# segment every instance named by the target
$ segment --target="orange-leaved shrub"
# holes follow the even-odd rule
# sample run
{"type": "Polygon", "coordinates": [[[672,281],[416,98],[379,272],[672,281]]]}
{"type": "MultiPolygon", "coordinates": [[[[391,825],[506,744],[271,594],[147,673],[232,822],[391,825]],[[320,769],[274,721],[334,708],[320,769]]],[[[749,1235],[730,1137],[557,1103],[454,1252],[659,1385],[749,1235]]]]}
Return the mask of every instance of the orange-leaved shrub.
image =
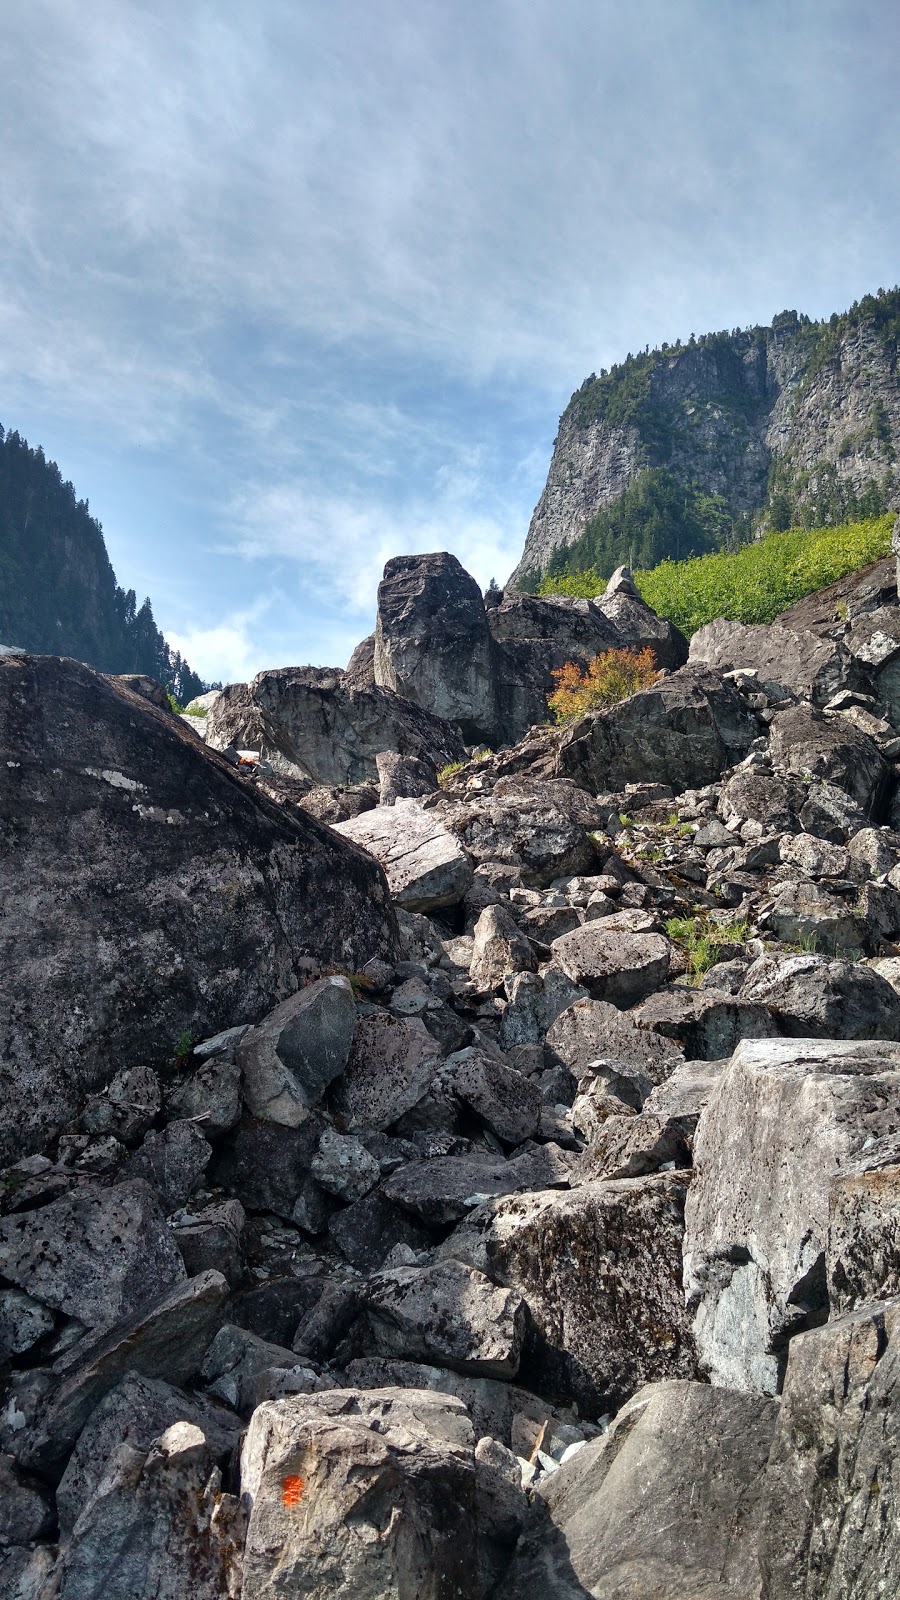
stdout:
{"type": "Polygon", "coordinates": [[[564,724],[588,712],[614,705],[640,690],[650,687],[659,677],[655,656],[649,646],[641,650],[629,648],[607,650],[596,655],[584,670],[574,661],[551,673],[556,686],[547,699],[556,724],[564,724]]]}

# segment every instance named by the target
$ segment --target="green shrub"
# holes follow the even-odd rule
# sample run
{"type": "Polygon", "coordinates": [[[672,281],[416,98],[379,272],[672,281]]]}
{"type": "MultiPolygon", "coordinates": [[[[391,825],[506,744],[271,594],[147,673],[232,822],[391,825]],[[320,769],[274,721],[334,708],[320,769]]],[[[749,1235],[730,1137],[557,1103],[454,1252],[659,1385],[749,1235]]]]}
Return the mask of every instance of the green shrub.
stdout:
{"type": "MultiPolygon", "coordinates": [[[[716,553],[681,562],[665,561],[651,570],[636,572],[635,580],[645,601],[660,615],[675,623],[687,636],[717,617],[748,623],[767,623],[801,598],[890,553],[894,513],[881,517],[829,528],[775,532],[732,553],[716,553]]],[[[556,579],[548,576],[539,591],[589,598],[601,592],[603,584],[594,570],[556,579]]]]}

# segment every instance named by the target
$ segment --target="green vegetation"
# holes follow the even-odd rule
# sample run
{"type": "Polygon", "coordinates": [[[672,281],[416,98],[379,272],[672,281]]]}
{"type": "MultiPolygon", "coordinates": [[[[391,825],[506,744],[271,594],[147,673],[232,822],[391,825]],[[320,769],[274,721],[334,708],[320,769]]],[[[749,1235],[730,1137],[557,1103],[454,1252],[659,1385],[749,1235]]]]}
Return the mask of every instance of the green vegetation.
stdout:
{"type": "Polygon", "coordinates": [[[698,983],[705,972],[719,961],[730,958],[732,947],[742,947],[748,938],[749,926],[747,920],[738,920],[728,923],[713,923],[697,915],[690,917],[668,919],[665,925],[666,934],[682,952],[693,980],[698,983]]]}
{"type": "MultiPolygon", "coordinates": [[[[733,535],[734,521],[723,497],[703,492],[697,485],[685,485],[668,470],[647,466],[637,474],[614,504],[601,510],[589,523],[580,539],[573,545],[555,551],[549,563],[548,578],[586,571],[605,579],[621,564],[648,569],[667,558],[683,559],[721,548],[733,535]]],[[[542,583],[540,592],[548,592],[542,583]]]]}
{"type": "Polygon", "coordinates": [[[437,776],[439,785],[442,786],[450,780],[466,766],[467,762],[460,760],[447,764],[439,770],[437,776]]]}
{"type": "MultiPolygon", "coordinates": [[[[717,553],[682,562],[664,561],[651,570],[637,572],[634,576],[643,597],[658,614],[671,620],[688,636],[716,617],[748,623],[766,623],[801,598],[890,553],[893,513],[881,517],[836,527],[808,530],[799,528],[773,533],[732,553],[717,553]]],[[[595,569],[560,580],[547,577],[540,592],[592,597],[604,588],[595,569]]]]}
{"type": "Polygon", "coordinates": [[[58,468],[17,434],[0,428],[0,640],[36,652],[71,656],[108,673],[148,674],[163,684],[182,705],[204,691],[205,684],[167,643],[156,625],[149,598],[138,608],[135,592],[118,587],[98,521],[90,515],[87,501],[77,501],[72,483],[63,481],[58,468]]]}

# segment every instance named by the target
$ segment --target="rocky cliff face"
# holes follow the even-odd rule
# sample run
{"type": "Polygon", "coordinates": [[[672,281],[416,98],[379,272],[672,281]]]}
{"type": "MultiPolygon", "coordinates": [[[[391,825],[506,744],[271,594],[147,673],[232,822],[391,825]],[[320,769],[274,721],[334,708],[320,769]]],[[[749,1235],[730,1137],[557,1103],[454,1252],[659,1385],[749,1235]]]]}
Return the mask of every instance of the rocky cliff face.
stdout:
{"type": "Polygon", "coordinates": [[[575,544],[597,513],[614,505],[646,468],[666,469],[679,482],[723,498],[725,514],[735,519],[768,516],[778,523],[803,516],[818,522],[835,521],[853,510],[893,504],[893,465],[900,438],[900,389],[897,378],[898,293],[867,297],[845,315],[819,324],[785,311],[770,326],[704,336],[698,341],[646,353],[583,383],[563,413],[546,484],[531,521],[523,556],[509,583],[517,585],[543,571],[555,550],[575,544]]]}

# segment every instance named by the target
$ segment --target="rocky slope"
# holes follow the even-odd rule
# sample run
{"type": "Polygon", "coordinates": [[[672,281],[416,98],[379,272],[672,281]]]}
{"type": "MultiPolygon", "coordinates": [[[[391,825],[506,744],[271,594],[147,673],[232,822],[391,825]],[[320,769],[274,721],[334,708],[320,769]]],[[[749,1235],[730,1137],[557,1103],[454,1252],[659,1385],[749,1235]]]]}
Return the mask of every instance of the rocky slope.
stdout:
{"type": "MultiPolygon", "coordinates": [[[[894,502],[894,461],[900,442],[900,392],[897,381],[898,291],[866,297],[848,313],[819,324],[786,311],[769,326],[715,334],[634,357],[612,371],[586,380],[563,413],[545,488],[533,515],[521,560],[510,580],[511,588],[544,571],[553,552],[575,544],[598,511],[615,505],[647,469],[663,469],[678,482],[721,497],[723,510],[732,520],[764,513],[782,527],[809,514],[817,522],[839,522],[858,509],[877,511],[894,502]]],[[[691,552],[672,548],[661,553],[677,557],[691,552]]]]}
{"type": "MultiPolygon", "coordinates": [[[[117,1020],[117,1040],[35,1150],[24,1123],[0,1184],[0,1592],[17,1600],[274,1600],[274,1596],[548,1600],[773,1600],[891,1594],[898,1561],[896,1461],[900,1332],[900,714],[890,667],[900,661],[897,589],[868,575],[806,633],[719,626],[653,688],[559,732],[541,728],[435,784],[433,752],[377,751],[376,781],[327,792],[337,828],[320,829],[298,805],[325,802],[292,774],[233,767],[135,696],[63,662],[55,713],[27,697],[49,668],[29,658],[0,663],[11,685],[1,770],[53,824],[43,858],[71,897],[46,934],[57,962],[82,945],[91,883],[81,864],[109,830],[140,852],[147,827],[179,841],[178,825],[140,812],[190,812],[182,856],[148,857],[146,915],[182,929],[195,872],[232,862],[219,899],[199,899],[178,982],[201,991],[249,882],[284,943],[281,969],[251,953],[257,985],[248,999],[238,954],[225,1032],[150,1058],[143,1010],[159,1000],[106,994],[83,961],[80,990],[59,995],[15,937],[5,946],[5,969],[29,977],[31,1006],[65,1039],[78,1018],[117,1020]],[[146,788],[122,804],[112,772],[146,788]],[[286,894],[263,885],[278,864],[286,894]],[[334,932],[354,947],[336,961],[334,932]],[[142,1048],[125,1058],[129,1026],[142,1048]]],[[[140,963],[145,910],[110,883],[107,970],[140,963]]],[[[404,638],[422,640],[435,558],[404,563],[404,638]]],[[[3,869],[24,894],[34,843],[7,820],[3,869]]],[[[442,694],[433,654],[420,677],[406,647],[403,673],[442,694]]],[[[635,626],[641,604],[623,578],[616,589],[635,626]]],[[[474,604],[456,623],[478,633],[484,616],[474,604]]]]}

